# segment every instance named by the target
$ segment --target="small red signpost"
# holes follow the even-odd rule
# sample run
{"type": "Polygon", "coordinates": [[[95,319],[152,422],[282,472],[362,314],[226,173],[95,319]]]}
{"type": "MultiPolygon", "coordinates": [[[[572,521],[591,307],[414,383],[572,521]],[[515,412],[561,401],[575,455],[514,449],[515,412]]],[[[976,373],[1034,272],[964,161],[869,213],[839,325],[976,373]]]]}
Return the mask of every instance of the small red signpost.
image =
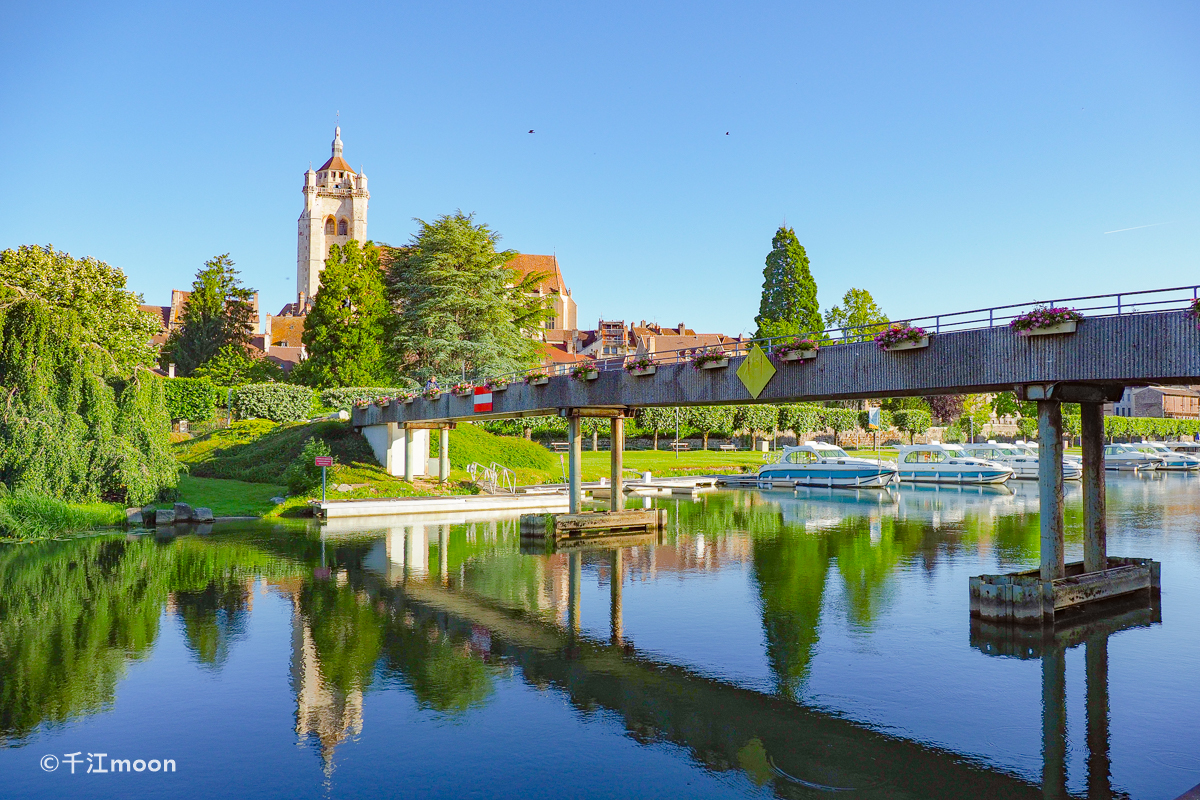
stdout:
{"type": "Polygon", "coordinates": [[[320,466],[322,470],[322,505],[326,500],[326,468],[333,466],[333,458],[330,456],[316,456],[314,462],[316,466],[320,466]]]}

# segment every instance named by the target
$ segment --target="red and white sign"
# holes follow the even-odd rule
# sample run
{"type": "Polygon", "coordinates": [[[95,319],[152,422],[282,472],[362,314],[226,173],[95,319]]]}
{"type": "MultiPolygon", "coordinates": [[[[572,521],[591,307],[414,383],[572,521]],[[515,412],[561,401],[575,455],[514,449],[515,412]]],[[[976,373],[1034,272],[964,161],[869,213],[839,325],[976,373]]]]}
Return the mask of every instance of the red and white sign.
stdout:
{"type": "Polygon", "coordinates": [[[329,456],[319,456],[314,459],[315,466],[324,467],[333,467],[333,458],[329,456]]]}
{"type": "Polygon", "coordinates": [[[490,387],[476,387],[474,390],[474,412],[477,413],[491,412],[493,408],[492,397],[492,393],[490,387]]]}

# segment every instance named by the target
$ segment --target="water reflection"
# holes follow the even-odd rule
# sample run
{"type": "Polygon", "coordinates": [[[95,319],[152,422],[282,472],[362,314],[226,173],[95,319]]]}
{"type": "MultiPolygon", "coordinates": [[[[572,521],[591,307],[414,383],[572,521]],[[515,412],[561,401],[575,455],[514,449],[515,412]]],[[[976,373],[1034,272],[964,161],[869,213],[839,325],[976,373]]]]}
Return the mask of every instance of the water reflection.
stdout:
{"type": "MultiPolygon", "coordinates": [[[[328,782],[344,746],[386,752],[393,743],[372,740],[367,708],[373,693],[402,692],[428,717],[469,727],[513,682],[562,695],[587,720],[603,708],[635,742],[668,742],[706,771],[731,775],[782,797],[807,797],[821,788],[855,789],[858,796],[1068,797],[1067,651],[1085,647],[1088,797],[1126,797],[1114,784],[1109,727],[1108,637],[1160,623],[1160,612],[1132,609],[1034,634],[967,621],[965,577],[947,624],[970,632],[970,647],[980,662],[1041,660],[1042,699],[1041,774],[1031,775],[991,763],[1000,753],[963,752],[907,734],[814,705],[811,691],[826,639],[851,633],[865,640],[889,630],[890,617],[911,601],[913,587],[932,592],[944,567],[1035,563],[1039,538],[1036,486],[927,488],[886,491],[731,492],[666,503],[672,514],[668,532],[559,552],[522,544],[516,519],[447,520],[313,534],[257,527],[171,541],[134,537],[105,537],[0,549],[0,738],[18,748],[35,733],[95,713],[117,713],[116,692],[130,662],[149,659],[164,619],[176,625],[192,662],[218,677],[250,633],[258,584],[290,609],[290,687],[296,723],[289,735],[316,751],[328,782]],[[723,602],[742,602],[721,587],[744,587],[762,635],[760,659],[770,684],[757,686],[720,662],[693,663],[686,648],[647,645],[665,628],[703,639],[707,624],[678,593],[696,584],[725,592],[723,602]],[[646,628],[649,607],[659,627],[646,628]]],[[[1200,505],[1185,478],[1110,480],[1110,510],[1130,528],[1166,537],[1194,537],[1200,505]]],[[[916,660],[904,646],[892,647],[895,689],[901,693],[916,660]]],[[[1068,507],[1068,541],[1079,541],[1078,505],[1068,507]]]]}

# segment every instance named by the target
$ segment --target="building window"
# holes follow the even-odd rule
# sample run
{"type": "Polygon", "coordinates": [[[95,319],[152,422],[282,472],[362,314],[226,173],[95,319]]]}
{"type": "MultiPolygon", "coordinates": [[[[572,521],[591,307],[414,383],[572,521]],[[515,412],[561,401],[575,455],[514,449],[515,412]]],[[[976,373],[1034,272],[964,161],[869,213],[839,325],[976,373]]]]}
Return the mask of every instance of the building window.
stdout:
{"type": "Polygon", "coordinates": [[[338,224],[338,235],[344,236],[347,235],[347,231],[348,227],[346,219],[341,219],[338,224]]]}
{"type": "Polygon", "coordinates": [[[325,228],[325,235],[334,235],[335,231],[335,223],[333,217],[326,219],[325,228]]]}

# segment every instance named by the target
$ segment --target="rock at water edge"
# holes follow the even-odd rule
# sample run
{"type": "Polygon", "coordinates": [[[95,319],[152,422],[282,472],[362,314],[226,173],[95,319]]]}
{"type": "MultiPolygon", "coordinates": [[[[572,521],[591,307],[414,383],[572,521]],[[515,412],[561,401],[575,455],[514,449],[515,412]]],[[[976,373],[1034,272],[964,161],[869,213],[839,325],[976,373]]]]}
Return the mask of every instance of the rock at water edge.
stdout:
{"type": "Polygon", "coordinates": [[[193,520],[193,509],[188,503],[175,502],[173,510],[175,522],[187,522],[193,520]]]}
{"type": "Polygon", "coordinates": [[[155,526],[172,525],[175,521],[175,514],[174,510],[166,509],[161,509],[156,511],[155,520],[155,526]]]}
{"type": "Polygon", "coordinates": [[[192,521],[199,523],[206,523],[214,521],[214,516],[212,510],[206,507],[196,507],[192,514],[192,521]]]}
{"type": "Polygon", "coordinates": [[[143,518],[142,509],[138,508],[126,508],[126,525],[132,527],[140,527],[144,525],[143,518]]]}

